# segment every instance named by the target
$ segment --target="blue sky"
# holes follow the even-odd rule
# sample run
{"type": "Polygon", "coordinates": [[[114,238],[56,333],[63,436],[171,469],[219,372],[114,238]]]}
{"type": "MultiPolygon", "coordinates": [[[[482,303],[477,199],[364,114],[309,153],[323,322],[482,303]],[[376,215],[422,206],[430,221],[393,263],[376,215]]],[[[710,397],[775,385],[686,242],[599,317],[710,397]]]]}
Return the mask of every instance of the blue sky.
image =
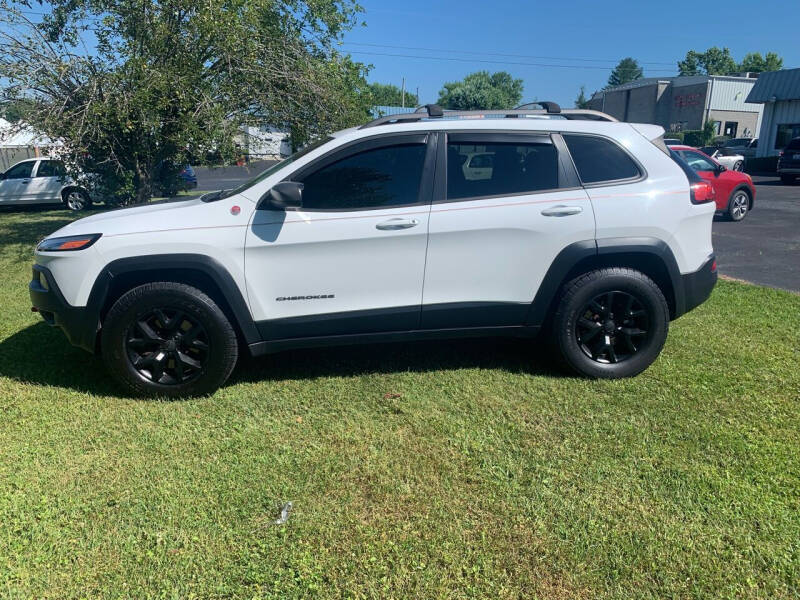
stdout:
{"type": "Polygon", "coordinates": [[[399,85],[403,77],[412,93],[418,86],[422,103],[435,102],[444,81],[459,80],[475,70],[506,71],[525,82],[524,99],[552,100],[571,107],[581,85],[586,85],[587,94],[604,86],[614,65],[623,57],[632,56],[641,62],[647,77],[677,75],[676,63],[691,49],[702,51],[711,46],[729,47],[735,60],[740,61],[746,53],[775,51],[784,58],[784,68],[800,67],[800,45],[796,26],[800,17],[800,3],[796,0],[757,3],[737,0],[707,3],[672,0],[668,2],[616,0],[603,2],[578,0],[555,2],[496,0],[408,0],[389,2],[385,0],[360,0],[366,27],[358,27],[346,34],[341,49],[357,60],[374,65],[368,80],[399,85]]]}

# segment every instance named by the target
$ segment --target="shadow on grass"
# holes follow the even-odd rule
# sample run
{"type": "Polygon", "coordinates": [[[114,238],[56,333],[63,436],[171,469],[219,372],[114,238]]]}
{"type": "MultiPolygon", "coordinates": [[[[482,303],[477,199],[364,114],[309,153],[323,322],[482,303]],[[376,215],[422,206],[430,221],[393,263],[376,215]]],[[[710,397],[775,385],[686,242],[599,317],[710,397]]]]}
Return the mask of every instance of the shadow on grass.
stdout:
{"type": "MultiPolygon", "coordinates": [[[[479,339],[363,345],[289,351],[257,358],[242,356],[228,384],[277,380],[307,380],[323,377],[348,377],[364,375],[465,369],[469,368],[500,369],[513,373],[562,377],[564,373],[553,366],[544,351],[535,350],[538,345],[534,340],[479,339]]],[[[59,329],[39,323],[21,330],[0,342],[0,375],[22,382],[70,389],[75,391],[100,395],[125,395],[107,373],[100,357],[70,346],[59,329]]]]}

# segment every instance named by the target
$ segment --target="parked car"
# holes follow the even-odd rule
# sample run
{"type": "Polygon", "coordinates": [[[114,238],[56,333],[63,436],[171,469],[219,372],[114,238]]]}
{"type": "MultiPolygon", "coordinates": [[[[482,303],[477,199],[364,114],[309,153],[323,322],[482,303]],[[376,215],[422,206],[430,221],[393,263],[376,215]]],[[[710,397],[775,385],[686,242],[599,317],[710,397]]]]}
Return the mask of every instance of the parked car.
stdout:
{"type": "Polygon", "coordinates": [[[777,165],[777,171],[783,184],[793,184],[800,175],[800,137],[791,140],[780,154],[777,165]]]}
{"type": "Polygon", "coordinates": [[[680,140],[676,138],[664,138],[664,143],[668,146],[674,145],[678,145],[682,144],[681,140],[680,140]]]}
{"type": "Polygon", "coordinates": [[[156,180],[159,182],[157,186],[158,191],[165,196],[174,196],[183,191],[188,191],[197,188],[198,183],[195,171],[190,165],[176,165],[168,161],[160,162],[156,169],[156,180]]]}
{"type": "Polygon", "coordinates": [[[490,179],[492,175],[493,159],[493,153],[480,152],[478,153],[470,153],[466,155],[462,168],[465,178],[469,180],[479,180],[490,179]]]}
{"type": "Polygon", "coordinates": [[[687,146],[671,146],[670,148],[678,154],[702,178],[713,186],[715,191],[715,199],[717,210],[733,221],[741,221],[753,208],[756,192],[750,175],[742,172],[730,170],[719,162],[697,149],[687,146]]]}
{"type": "Polygon", "coordinates": [[[709,146],[700,147],[700,151],[712,158],[718,163],[723,165],[730,170],[735,171],[742,171],[744,166],[744,156],[729,148],[709,146]]]}
{"type": "Polygon", "coordinates": [[[472,336],[508,336],[531,338],[544,331],[562,362],[575,373],[594,378],[618,378],[638,375],[659,356],[671,321],[704,302],[715,284],[718,272],[712,247],[713,187],[673,160],[662,140],[663,127],[625,123],[593,111],[561,110],[554,103],[524,119],[515,111],[446,113],[433,104],[423,113],[392,115],[334,134],[273,166],[238,188],[183,201],[128,208],[76,221],[48,236],[37,247],[30,290],[33,308],[50,324],[61,327],[73,344],[102,355],[109,372],[133,394],[179,396],[210,393],[225,382],[235,366],[240,348],[253,355],[310,346],[472,336]],[[471,181],[463,173],[461,156],[478,146],[494,156],[491,178],[471,181]]]}
{"type": "Polygon", "coordinates": [[[62,203],[67,208],[74,211],[82,210],[91,206],[92,198],[87,186],[79,183],[69,177],[62,162],[45,158],[35,158],[21,161],[0,175],[0,206],[62,203]]]}
{"type": "Polygon", "coordinates": [[[755,156],[758,143],[758,138],[734,138],[727,141],[722,146],[731,150],[747,158],[755,156]]]}

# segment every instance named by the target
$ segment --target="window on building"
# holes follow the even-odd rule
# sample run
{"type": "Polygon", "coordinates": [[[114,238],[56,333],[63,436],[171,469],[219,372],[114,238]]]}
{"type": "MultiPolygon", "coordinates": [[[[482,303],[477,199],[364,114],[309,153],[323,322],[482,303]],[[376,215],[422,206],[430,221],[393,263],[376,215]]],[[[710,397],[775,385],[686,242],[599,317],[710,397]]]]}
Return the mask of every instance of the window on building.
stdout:
{"type": "Polygon", "coordinates": [[[423,144],[406,144],[367,150],[350,156],[321,168],[302,178],[304,186],[302,199],[303,209],[328,210],[351,210],[408,205],[416,203],[419,197],[419,190],[427,146],[423,144]]]}
{"type": "Polygon", "coordinates": [[[737,135],[738,127],[738,122],[726,121],[724,127],[723,135],[727,137],[734,137],[737,135]]]}
{"type": "Polygon", "coordinates": [[[777,127],[777,131],[775,145],[775,149],[781,150],[784,149],[793,138],[800,137],[800,123],[795,124],[779,124],[777,127]]]}
{"type": "Polygon", "coordinates": [[[507,143],[481,142],[480,134],[476,134],[476,139],[465,142],[448,142],[447,199],[454,199],[521,194],[559,188],[558,175],[559,171],[557,150],[547,137],[542,137],[542,142],[524,141],[507,143]],[[478,143],[482,150],[480,154],[468,158],[478,143]]]}
{"type": "Polygon", "coordinates": [[[635,178],[641,175],[639,168],[627,153],[615,143],[605,138],[587,135],[563,135],[581,180],[585,184],[622,180],[635,178]]]}

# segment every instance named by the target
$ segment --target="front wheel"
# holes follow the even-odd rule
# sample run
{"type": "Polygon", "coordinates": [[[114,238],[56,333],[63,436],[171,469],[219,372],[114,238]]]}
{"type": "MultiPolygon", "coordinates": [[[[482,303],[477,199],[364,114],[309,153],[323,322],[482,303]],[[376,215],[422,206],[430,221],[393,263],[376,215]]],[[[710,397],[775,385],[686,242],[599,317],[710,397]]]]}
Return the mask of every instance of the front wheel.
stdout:
{"type": "Polygon", "coordinates": [[[750,196],[746,190],[738,189],[733,192],[729,201],[727,213],[728,218],[732,221],[739,221],[743,220],[749,211],[750,203],[750,196]]]}
{"type": "Polygon", "coordinates": [[[659,287],[643,273],[629,268],[606,268],[585,273],[566,284],[561,300],[554,317],[555,344],[563,360],[569,368],[581,375],[598,378],[619,378],[635,376],[649,367],[659,354],[666,340],[669,322],[669,313],[666,301],[659,287]]]}
{"type": "Polygon", "coordinates": [[[238,348],[236,334],[222,310],[203,292],[188,285],[171,282],[155,282],[139,286],[125,293],[112,307],[103,323],[101,343],[103,358],[111,374],[132,394],[142,396],[186,397],[211,394],[227,380],[237,362],[238,348]]]}

